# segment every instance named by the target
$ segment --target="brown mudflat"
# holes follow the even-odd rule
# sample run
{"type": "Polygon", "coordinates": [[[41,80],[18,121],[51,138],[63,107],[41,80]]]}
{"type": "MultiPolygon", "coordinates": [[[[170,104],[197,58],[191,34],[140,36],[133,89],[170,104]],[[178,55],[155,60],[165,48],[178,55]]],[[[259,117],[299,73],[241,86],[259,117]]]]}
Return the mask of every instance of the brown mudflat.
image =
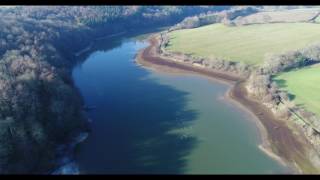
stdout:
{"type": "Polygon", "coordinates": [[[140,57],[145,61],[151,63],[155,65],[166,66],[172,68],[174,68],[190,72],[197,73],[208,76],[220,79],[227,81],[237,81],[240,79],[237,77],[232,76],[219,72],[213,71],[206,69],[202,68],[198,68],[194,66],[177,62],[176,62],[157,56],[156,48],[155,47],[158,43],[156,39],[157,38],[151,38],[150,41],[150,45],[141,52],[140,51],[141,55],[140,57]]]}
{"type": "Polygon", "coordinates": [[[290,165],[294,162],[298,164],[299,168],[306,173],[313,173],[318,172],[307,158],[306,152],[306,148],[311,148],[307,142],[302,135],[300,136],[294,134],[292,129],[289,128],[287,123],[283,121],[277,119],[271,111],[266,107],[262,104],[249,98],[248,99],[246,88],[245,90],[243,82],[239,82],[234,86],[230,92],[230,97],[240,103],[253,113],[260,121],[265,128],[267,132],[267,136],[269,141],[271,145],[271,150],[276,154],[283,159],[290,165]]]}
{"type": "MultiPolygon", "coordinates": [[[[138,63],[144,66],[163,70],[169,72],[175,72],[194,73],[225,81],[229,83],[233,83],[234,85],[229,93],[230,98],[236,101],[245,107],[258,118],[265,129],[267,133],[267,138],[271,145],[270,147],[264,147],[271,151],[285,161],[287,165],[296,171],[301,171],[304,173],[318,173],[319,171],[315,168],[307,157],[306,150],[312,148],[303,135],[294,134],[293,130],[288,127],[288,124],[284,121],[278,120],[271,111],[271,110],[262,104],[248,97],[246,89],[244,87],[244,79],[236,76],[208,69],[196,67],[191,65],[173,61],[159,56],[159,53],[156,47],[160,44],[155,36],[151,36],[149,39],[150,45],[146,48],[139,52],[136,59],[138,63]]],[[[300,134],[301,132],[297,131],[296,133],[300,134]]]]}

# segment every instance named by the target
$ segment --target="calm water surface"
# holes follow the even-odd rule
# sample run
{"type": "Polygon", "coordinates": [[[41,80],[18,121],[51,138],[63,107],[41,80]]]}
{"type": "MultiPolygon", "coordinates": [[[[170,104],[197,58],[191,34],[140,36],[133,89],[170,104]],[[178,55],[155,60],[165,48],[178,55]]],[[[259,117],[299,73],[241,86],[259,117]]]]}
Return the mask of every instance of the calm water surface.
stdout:
{"type": "Polygon", "coordinates": [[[257,148],[259,143],[258,133],[251,120],[249,115],[238,108],[222,99],[223,95],[228,90],[228,86],[217,82],[213,82],[201,77],[190,75],[171,75],[147,70],[134,64],[134,57],[138,50],[146,46],[148,44],[132,39],[127,39],[103,51],[95,51],[81,64],[75,67],[73,73],[73,78],[87,105],[97,107],[97,109],[90,111],[88,115],[92,121],[92,132],[88,138],[78,149],[77,158],[81,173],[126,174],[130,173],[147,174],[201,174],[224,173],[284,173],[288,171],[257,148]]]}

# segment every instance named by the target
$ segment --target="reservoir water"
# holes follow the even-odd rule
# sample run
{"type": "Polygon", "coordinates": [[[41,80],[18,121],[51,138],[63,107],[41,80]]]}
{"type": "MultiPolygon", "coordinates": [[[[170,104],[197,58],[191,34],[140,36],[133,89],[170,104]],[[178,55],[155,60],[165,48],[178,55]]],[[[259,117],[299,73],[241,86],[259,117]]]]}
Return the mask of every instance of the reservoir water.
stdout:
{"type": "Polygon", "coordinates": [[[91,125],[92,131],[87,139],[78,148],[76,158],[82,174],[202,174],[229,173],[233,174],[262,173],[286,173],[287,169],[269,157],[258,148],[259,142],[258,132],[248,113],[243,111],[223,98],[229,87],[222,83],[210,81],[202,77],[191,75],[166,74],[145,69],[134,63],[134,58],[137,51],[146,46],[146,43],[135,39],[124,39],[115,45],[93,52],[80,64],[73,69],[73,77],[75,84],[82,94],[85,105],[98,107],[88,112],[88,116],[92,121],[91,125]]]}

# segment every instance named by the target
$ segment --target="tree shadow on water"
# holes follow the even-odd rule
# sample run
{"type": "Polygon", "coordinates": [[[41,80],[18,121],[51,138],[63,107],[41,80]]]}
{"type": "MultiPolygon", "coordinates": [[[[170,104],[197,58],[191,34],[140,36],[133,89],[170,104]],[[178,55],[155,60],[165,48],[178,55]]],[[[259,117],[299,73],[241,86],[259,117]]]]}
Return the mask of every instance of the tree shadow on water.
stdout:
{"type": "Polygon", "coordinates": [[[88,51],[84,52],[79,56],[76,56],[75,59],[76,59],[74,65],[81,65],[93,52],[98,51],[109,51],[113,49],[117,48],[121,46],[124,40],[132,39],[136,38],[138,40],[145,40],[150,34],[154,33],[159,32],[165,28],[161,26],[159,27],[152,27],[144,29],[140,29],[136,31],[131,31],[121,35],[120,36],[108,37],[104,39],[100,40],[92,40],[92,42],[90,42],[92,46],[91,47],[88,51]]]}
{"type": "Polygon", "coordinates": [[[182,134],[174,133],[175,130],[182,128],[193,122],[197,117],[197,112],[186,107],[188,101],[187,97],[188,93],[173,88],[169,86],[160,84],[151,79],[146,78],[150,72],[142,70],[132,72],[124,78],[118,78],[116,84],[113,79],[113,87],[105,86],[103,90],[105,97],[101,98],[96,97],[94,92],[89,98],[99,107],[94,111],[90,112],[89,115],[93,120],[92,127],[92,132],[87,140],[79,147],[78,160],[81,172],[91,174],[180,174],[187,171],[186,167],[187,163],[186,157],[197,144],[197,138],[182,136],[182,134]]]}

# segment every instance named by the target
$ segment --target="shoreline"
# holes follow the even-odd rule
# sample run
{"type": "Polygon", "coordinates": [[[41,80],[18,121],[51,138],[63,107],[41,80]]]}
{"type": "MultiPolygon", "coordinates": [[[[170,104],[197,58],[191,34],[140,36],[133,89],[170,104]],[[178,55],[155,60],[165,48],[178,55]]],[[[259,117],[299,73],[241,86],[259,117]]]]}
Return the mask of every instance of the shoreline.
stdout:
{"type": "Polygon", "coordinates": [[[232,98],[232,89],[236,86],[232,86],[226,93],[225,96],[225,100],[228,101],[236,106],[243,111],[244,111],[252,118],[248,121],[250,121],[255,124],[256,127],[258,131],[259,138],[261,143],[258,146],[258,148],[270,157],[278,162],[285,167],[286,167],[291,170],[296,168],[289,167],[287,163],[279,156],[272,151],[271,144],[268,138],[268,132],[266,128],[262,123],[258,117],[251,111],[245,106],[236,100],[232,98]]]}
{"type": "Polygon", "coordinates": [[[258,144],[258,148],[265,153],[270,157],[285,167],[289,168],[285,161],[280,157],[272,152],[271,146],[269,141],[268,140],[268,136],[266,128],[263,125],[257,117],[247,108],[237,101],[233,99],[230,95],[232,89],[235,84],[234,82],[226,81],[225,81],[211,77],[206,76],[201,74],[180,70],[176,71],[177,70],[171,69],[175,72],[170,72],[170,70],[168,69],[162,69],[160,70],[153,67],[146,66],[142,65],[138,62],[137,64],[142,67],[148,69],[152,71],[160,72],[168,74],[179,75],[189,75],[198,76],[202,78],[206,78],[208,81],[216,83],[221,83],[227,85],[229,88],[227,92],[221,97],[221,99],[236,106],[236,108],[238,108],[247,113],[252,119],[248,120],[255,124],[256,129],[257,128],[258,133],[260,142],[262,143],[258,144]]]}
{"type": "Polygon", "coordinates": [[[142,50],[139,51],[135,59],[135,62],[142,67],[167,73],[182,74],[190,74],[199,75],[206,78],[228,84],[230,88],[225,95],[225,99],[248,113],[252,117],[261,140],[261,144],[258,145],[258,148],[272,158],[294,173],[312,173],[316,172],[316,168],[312,164],[306,156],[306,152],[305,148],[306,144],[301,137],[297,137],[288,126],[286,123],[274,117],[274,114],[269,109],[259,102],[247,96],[247,92],[244,86],[244,79],[220,72],[205,68],[198,67],[173,61],[161,56],[156,50],[156,46],[158,43],[154,35],[149,38],[150,45],[142,50]],[[308,168],[307,170],[303,168],[308,168]]]}

